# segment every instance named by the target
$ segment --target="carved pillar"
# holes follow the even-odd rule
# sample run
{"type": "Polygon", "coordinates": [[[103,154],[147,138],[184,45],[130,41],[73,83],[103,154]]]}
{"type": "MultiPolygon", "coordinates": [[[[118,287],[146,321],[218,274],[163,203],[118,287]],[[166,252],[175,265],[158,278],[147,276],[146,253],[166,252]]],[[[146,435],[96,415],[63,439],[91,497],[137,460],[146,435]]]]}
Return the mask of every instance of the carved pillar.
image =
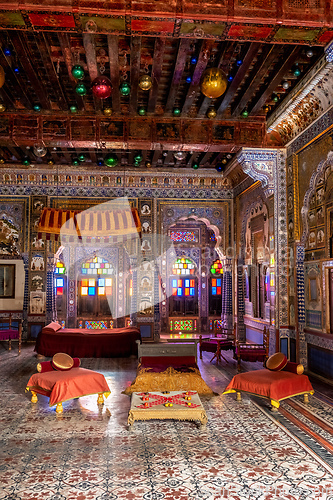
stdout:
{"type": "Polygon", "coordinates": [[[130,266],[132,271],[133,291],[133,292],[130,305],[130,314],[131,324],[134,326],[138,325],[137,324],[137,307],[138,288],[137,267],[138,263],[137,260],[138,260],[136,255],[132,256],[130,256],[130,266]]]}
{"type": "Polygon", "coordinates": [[[223,278],[222,301],[222,312],[221,317],[223,324],[224,328],[233,329],[233,302],[232,273],[232,263],[231,259],[225,259],[222,261],[223,269],[223,278]]]}
{"type": "Polygon", "coordinates": [[[296,245],[296,293],[297,315],[298,327],[296,333],[296,360],[302,364],[303,364],[306,369],[307,363],[307,346],[304,332],[305,320],[305,287],[304,264],[305,250],[303,245],[296,245]]]}
{"type": "Polygon", "coordinates": [[[56,303],[55,298],[54,274],[54,255],[48,255],[47,260],[47,270],[46,285],[47,283],[46,290],[47,290],[46,295],[46,322],[48,323],[52,321],[56,321],[57,319],[56,303]]]}
{"type": "Polygon", "coordinates": [[[244,342],[246,339],[245,327],[244,322],[245,307],[244,294],[244,274],[243,269],[244,263],[244,259],[239,258],[237,264],[237,337],[240,341],[244,342]]]}
{"type": "Polygon", "coordinates": [[[22,323],[22,339],[27,339],[28,335],[28,322],[29,294],[30,293],[29,286],[29,253],[23,253],[21,254],[24,264],[25,281],[24,288],[23,308],[22,323]]]}
{"type": "Polygon", "coordinates": [[[270,353],[279,350],[279,329],[283,326],[288,326],[288,312],[289,310],[287,288],[288,266],[287,252],[288,248],[287,237],[287,214],[286,191],[286,153],[285,149],[274,150],[268,149],[264,149],[244,148],[238,156],[238,160],[242,166],[243,170],[255,180],[260,180],[266,197],[274,195],[274,215],[275,223],[274,230],[275,252],[275,273],[276,311],[275,326],[271,324],[270,347],[270,353]],[[275,331],[276,335],[271,334],[275,331]]]}

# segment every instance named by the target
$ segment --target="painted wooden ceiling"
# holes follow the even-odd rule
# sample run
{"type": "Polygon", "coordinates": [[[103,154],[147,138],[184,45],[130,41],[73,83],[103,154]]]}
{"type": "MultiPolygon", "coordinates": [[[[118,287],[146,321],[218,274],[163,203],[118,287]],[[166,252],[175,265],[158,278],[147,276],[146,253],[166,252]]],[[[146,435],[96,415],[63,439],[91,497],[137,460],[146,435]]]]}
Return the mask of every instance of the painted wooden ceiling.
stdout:
{"type": "Polygon", "coordinates": [[[100,168],[107,153],[114,152],[120,165],[139,167],[225,168],[242,146],[260,147],[281,145],[278,138],[274,141],[266,135],[266,120],[284,100],[295,86],[310,70],[323,54],[323,48],[333,35],[331,2],[320,0],[244,0],[149,2],[116,2],[56,0],[42,5],[26,2],[19,9],[9,1],[3,3],[0,12],[0,64],[5,70],[5,83],[0,90],[0,102],[6,110],[0,115],[0,155],[5,164],[20,163],[26,159],[35,164],[56,164],[71,165],[80,154],[87,168],[100,168]],[[203,72],[209,67],[219,67],[227,74],[228,86],[223,95],[215,99],[205,97],[201,91],[200,82],[203,72]],[[108,76],[112,85],[111,96],[100,100],[92,92],[92,83],[98,75],[108,76]],[[151,75],[152,87],[148,92],[139,87],[140,76],[151,75]],[[79,82],[71,73],[75,63],[83,67],[84,77],[79,82]],[[119,88],[123,82],[130,83],[130,95],[122,95],[119,88]],[[77,83],[83,83],[88,91],[82,97],[76,92],[77,83]],[[45,147],[46,153],[41,156],[35,155],[36,146],[45,147]],[[212,108],[217,112],[215,118],[208,118],[212,108]],[[135,156],[142,159],[135,163],[135,156]]]}

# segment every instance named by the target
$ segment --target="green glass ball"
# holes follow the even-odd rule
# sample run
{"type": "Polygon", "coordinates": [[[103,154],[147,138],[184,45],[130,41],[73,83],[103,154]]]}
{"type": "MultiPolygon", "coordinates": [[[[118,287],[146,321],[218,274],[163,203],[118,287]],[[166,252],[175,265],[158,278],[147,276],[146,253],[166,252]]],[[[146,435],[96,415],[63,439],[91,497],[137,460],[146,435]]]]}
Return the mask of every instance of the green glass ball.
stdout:
{"type": "Polygon", "coordinates": [[[80,65],[74,65],[72,69],[72,74],[74,77],[75,78],[81,80],[84,76],[84,70],[82,66],[80,65]]]}
{"type": "Polygon", "coordinates": [[[23,159],[22,164],[25,166],[29,166],[31,162],[30,161],[28,158],[24,158],[26,159],[23,159]]]}
{"type": "Polygon", "coordinates": [[[173,111],[173,115],[176,116],[180,116],[181,112],[180,108],[175,108],[173,111]]]}
{"type": "Polygon", "coordinates": [[[72,165],[74,166],[78,166],[80,162],[78,162],[80,161],[76,158],[72,160],[72,165]]]}
{"type": "Polygon", "coordinates": [[[70,112],[74,114],[75,113],[77,113],[78,109],[75,105],[71,106],[70,107],[70,112]]]}
{"type": "Polygon", "coordinates": [[[272,98],[273,102],[278,102],[279,99],[277,95],[274,95],[272,98]]]}
{"type": "Polygon", "coordinates": [[[80,162],[84,162],[86,159],[85,154],[82,153],[78,155],[78,159],[80,162]]]}
{"type": "Polygon", "coordinates": [[[295,68],[294,72],[293,72],[296,77],[299,77],[301,74],[301,72],[299,68],[295,68]]]}
{"type": "Polygon", "coordinates": [[[116,155],[114,154],[108,154],[104,159],[104,163],[109,167],[115,167],[118,163],[118,159],[116,155]]]}
{"type": "Polygon", "coordinates": [[[196,170],[197,169],[201,166],[197,163],[194,163],[192,166],[192,168],[196,170]]]}
{"type": "Polygon", "coordinates": [[[242,116],[244,117],[248,117],[249,114],[247,110],[245,110],[242,112],[242,116]]]}
{"type": "Polygon", "coordinates": [[[138,111],[138,114],[141,116],[145,116],[146,114],[146,109],[144,107],[140,107],[138,111]]]}
{"type": "Polygon", "coordinates": [[[122,82],[119,88],[120,92],[122,96],[126,96],[130,95],[131,89],[130,85],[126,82],[122,82]]]}
{"type": "Polygon", "coordinates": [[[138,164],[142,161],[143,158],[141,154],[138,154],[134,156],[134,161],[137,165],[138,164]]]}
{"type": "Polygon", "coordinates": [[[34,111],[39,112],[41,111],[41,106],[39,104],[35,104],[33,107],[34,111]]]}
{"type": "Polygon", "coordinates": [[[76,87],[75,90],[78,95],[82,96],[86,95],[87,91],[86,87],[83,83],[79,83],[76,87]]]}

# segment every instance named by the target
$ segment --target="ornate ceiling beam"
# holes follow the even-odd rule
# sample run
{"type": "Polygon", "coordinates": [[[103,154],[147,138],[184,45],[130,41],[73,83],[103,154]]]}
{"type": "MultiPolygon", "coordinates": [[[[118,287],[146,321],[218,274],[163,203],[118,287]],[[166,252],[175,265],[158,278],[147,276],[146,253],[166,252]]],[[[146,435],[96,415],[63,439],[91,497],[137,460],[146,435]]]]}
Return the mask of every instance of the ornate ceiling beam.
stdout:
{"type": "Polygon", "coordinates": [[[165,108],[165,113],[171,113],[175,105],[175,99],[181,81],[185,66],[188,53],[190,49],[191,39],[180,39],[179,46],[173,76],[165,108]]]}
{"type": "MultiPolygon", "coordinates": [[[[61,33],[57,33],[60,44],[61,50],[66,66],[69,78],[74,87],[76,84],[76,80],[72,74],[72,69],[74,65],[73,56],[70,45],[69,38],[67,33],[61,33]]],[[[75,92],[75,97],[78,109],[81,111],[85,109],[84,99],[75,92]]]]}
{"type": "MultiPolygon", "coordinates": [[[[110,70],[110,78],[113,89],[119,89],[120,83],[119,60],[119,49],[118,45],[119,37],[112,35],[108,35],[107,39],[108,41],[108,47],[110,70]]],[[[121,111],[120,92],[113,92],[112,97],[112,108],[115,113],[120,113],[121,111]]]]}
{"type": "Polygon", "coordinates": [[[137,113],[138,103],[138,97],[140,69],[141,51],[141,37],[135,36],[131,38],[131,61],[130,59],[131,68],[130,85],[131,83],[130,106],[130,113],[135,114],[137,113]]]}
{"type": "Polygon", "coordinates": [[[149,149],[156,150],[161,149],[211,152],[212,151],[227,151],[231,152],[249,143],[255,147],[261,147],[266,144],[265,118],[246,121],[182,119],[164,119],[152,117],[140,118],[121,117],[110,119],[102,116],[94,117],[78,115],[74,116],[52,115],[13,114],[3,113],[0,129],[0,145],[26,146],[41,142],[48,147],[104,147],[118,149],[149,149]]]}
{"type": "Polygon", "coordinates": [[[152,87],[149,94],[148,113],[154,113],[156,105],[158,93],[158,89],[162,72],[163,59],[165,47],[166,39],[164,38],[156,38],[155,43],[153,64],[151,77],[152,79],[152,87]]]}
{"type": "MultiPolygon", "coordinates": [[[[96,56],[96,50],[94,36],[89,34],[84,33],[82,36],[86,55],[86,59],[90,78],[91,82],[99,75],[96,56]]],[[[101,104],[101,100],[94,95],[93,97],[95,110],[100,113],[102,108],[101,104]]]]}

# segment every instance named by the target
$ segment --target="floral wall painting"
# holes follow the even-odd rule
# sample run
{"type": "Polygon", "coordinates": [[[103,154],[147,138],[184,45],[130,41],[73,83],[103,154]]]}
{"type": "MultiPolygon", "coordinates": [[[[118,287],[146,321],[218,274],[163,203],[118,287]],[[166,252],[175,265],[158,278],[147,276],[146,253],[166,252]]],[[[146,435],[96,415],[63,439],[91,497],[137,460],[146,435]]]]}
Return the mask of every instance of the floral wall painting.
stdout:
{"type": "Polygon", "coordinates": [[[45,264],[44,263],[44,259],[42,255],[36,254],[32,257],[31,262],[31,270],[34,271],[43,271],[44,269],[45,264]]]}
{"type": "Polygon", "coordinates": [[[46,293],[41,291],[34,291],[30,292],[30,314],[43,314],[45,313],[46,297],[46,293]]]}
{"type": "Polygon", "coordinates": [[[31,290],[34,291],[38,291],[36,290],[42,291],[43,289],[43,278],[41,275],[37,274],[33,276],[31,280],[31,290]]]}
{"type": "Polygon", "coordinates": [[[4,216],[0,220],[0,255],[15,256],[19,256],[18,240],[19,242],[19,234],[18,230],[12,222],[4,216]]]}

